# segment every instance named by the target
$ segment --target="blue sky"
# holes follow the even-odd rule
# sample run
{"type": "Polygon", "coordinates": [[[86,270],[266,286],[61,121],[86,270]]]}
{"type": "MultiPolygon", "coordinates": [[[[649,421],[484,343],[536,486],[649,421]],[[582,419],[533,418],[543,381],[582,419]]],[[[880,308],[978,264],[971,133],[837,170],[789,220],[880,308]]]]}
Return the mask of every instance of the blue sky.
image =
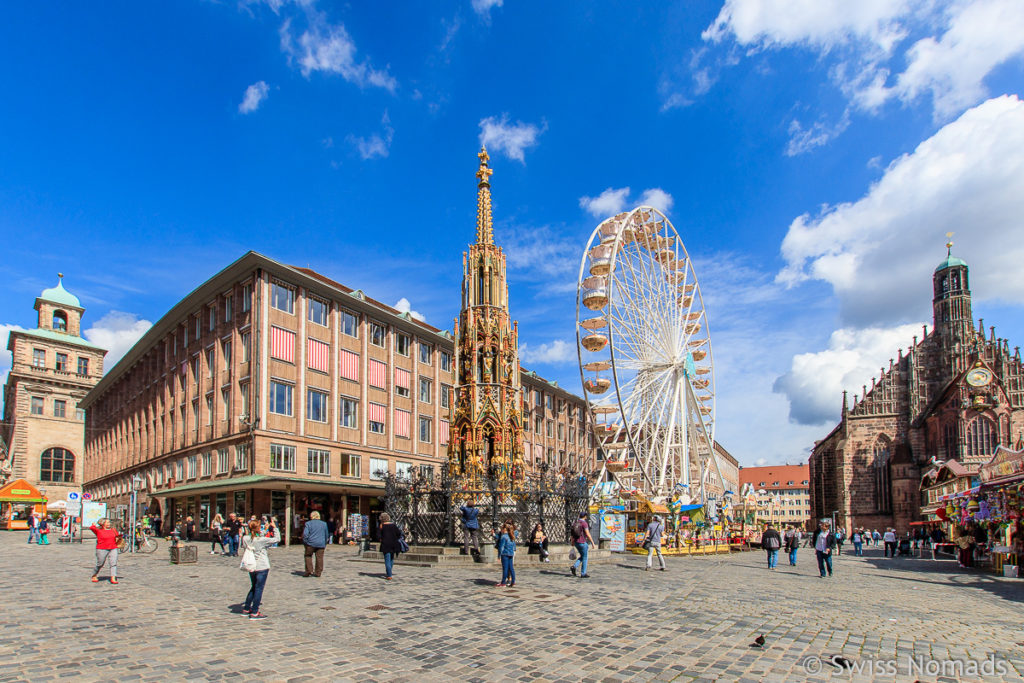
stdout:
{"type": "Polygon", "coordinates": [[[578,391],[573,319],[576,270],[589,233],[602,218],[647,199],[666,211],[694,258],[708,309],[718,383],[718,439],[745,464],[799,462],[837,419],[843,387],[855,394],[930,318],[930,279],[948,230],[971,267],[976,313],[1013,344],[1024,342],[1024,222],[1024,7],[1016,0],[961,2],[799,0],[740,0],[676,3],[443,3],[211,2],[6,5],[0,45],[0,228],[5,250],[0,330],[34,325],[32,299],[63,271],[67,288],[83,298],[88,336],[119,355],[182,296],[250,248],[323,273],[389,303],[405,302],[435,326],[449,327],[457,311],[461,253],[474,236],[476,150],[485,140],[492,154],[495,233],[509,255],[513,316],[520,321],[524,364],[578,391]]]}

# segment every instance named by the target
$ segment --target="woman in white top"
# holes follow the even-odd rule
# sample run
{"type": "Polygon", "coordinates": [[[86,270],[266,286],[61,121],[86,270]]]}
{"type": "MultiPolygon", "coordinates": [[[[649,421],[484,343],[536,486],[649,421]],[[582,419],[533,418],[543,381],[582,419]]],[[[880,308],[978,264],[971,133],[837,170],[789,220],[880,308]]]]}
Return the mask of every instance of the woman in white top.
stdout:
{"type": "Polygon", "coordinates": [[[243,535],[241,541],[243,567],[248,571],[251,582],[251,587],[244,603],[243,614],[248,614],[250,619],[265,619],[266,615],[259,611],[263,592],[270,567],[267,546],[280,541],[280,534],[275,528],[273,536],[260,536],[260,523],[256,520],[251,520],[248,525],[248,534],[243,535]],[[251,552],[253,556],[251,562],[247,554],[251,552]]]}
{"type": "Polygon", "coordinates": [[[223,518],[219,513],[216,514],[211,523],[210,531],[211,543],[211,549],[210,554],[216,554],[215,547],[219,544],[220,546],[221,554],[223,554],[225,549],[222,534],[223,518]]]}

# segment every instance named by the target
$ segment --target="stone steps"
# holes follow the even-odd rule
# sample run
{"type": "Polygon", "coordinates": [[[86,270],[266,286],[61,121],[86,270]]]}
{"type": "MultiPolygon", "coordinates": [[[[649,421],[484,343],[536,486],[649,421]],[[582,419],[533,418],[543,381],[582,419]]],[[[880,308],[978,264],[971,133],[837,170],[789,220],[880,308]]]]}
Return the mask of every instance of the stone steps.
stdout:
{"type": "MultiPolygon", "coordinates": [[[[494,546],[483,546],[479,556],[463,555],[460,547],[436,546],[411,546],[409,552],[399,555],[394,564],[409,566],[426,566],[446,568],[470,567],[480,565],[501,565],[494,546]]],[[[567,546],[552,546],[549,550],[550,563],[542,563],[540,555],[527,553],[525,549],[520,549],[516,555],[516,566],[547,566],[564,567],[570,564],[569,555],[571,548],[567,546]]],[[[587,561],[592,564],[602,564],[614,560],[611,551],[604,549],[591,548],[587,561]]],[[[383,562],[383,554],[376,549],[370,549],[356,557],[350,558],[352,561],[383,562]]]]}

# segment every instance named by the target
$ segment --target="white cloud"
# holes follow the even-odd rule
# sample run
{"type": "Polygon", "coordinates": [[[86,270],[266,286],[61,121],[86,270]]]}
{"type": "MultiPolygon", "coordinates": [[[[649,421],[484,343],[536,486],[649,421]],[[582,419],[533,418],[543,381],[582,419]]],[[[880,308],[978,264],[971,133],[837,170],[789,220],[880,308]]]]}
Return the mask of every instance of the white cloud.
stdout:
{"type": "Polygon", "coordinates": [[[471,5],[475,13],[482,18],[485,22],[489,23],[490,19],[490,13],[493,8],[502,7],[503,3],[503,0],[471,0],[471,5]]]}
{"type": "MultiPolygon", "coordinates": [[[[626,210],[627,206],[633,205],[629,202],[630,186],[620,188],[607,188],[596,197],[584,196],[579,199],[579,206],[595,217],[602,219],[612,216],[626,210]]],[[[650,188],[643,191],[635,204],[651,206],[667,214],[670,210],[674,203],[673,197],[661,188],[650,188]]]]}
{"type": "Polygon", "coordinates": [[[595,217],[603,219],[619,213],[625,209],[630,189],[626,187],[616,189],[609,187],[596,197],[583,196],[579,200],[579,206],[595,217]]]}
{"type": "Polygon", "coordinates": [[[674,200],[672,196],[660,188],[645,189],[640,198],[639,204],[653,207],[659,210],[664,214],[668,214],[674,204],[674,200]]]}
{"type": "Polygon", "coordinates": [[[422,322],[426,322],[425,316],[416,311],[411,309],[411,304],[408,298],[402,297],[392,306],[394,308],[400,312],[408,312],[411,317],[422,322]]]}
{"type": "Polygon", "coordinates": [[[760,466],[765,466],[769,463],[768,462],[767,458],[761,457],[755,461],[755,466],[762,467],[760,466]]]}
{"type": "Polygon", "coordinates": [[[139,318],[136,314],[112,310],[96,321],[91,327],[84,331],[84,337],[93,343],[108,351],[104,359],[104,371],[109,371],[138,340],[147,332],[152,325],[150,321],[139,318]]]}
{"type": "Polygon", "coordinates": [[[791,120],[789,128],[790,139],[785,150],[785,154],[791,157],[803,154],[826,144],[843,132],[848,126],[850,121],[848,112],[845,112],[841,119],[835,124],[830,125],[823,121],[818,121],[806,128],[796,119],[791,120]]]}
{"type": "Polygon", "coordinates": [[[480,120],[479,125],[481,130],[479,138],[481,143],[493,152],[500,152],[512,159],[525,163],[524,151],[537,145],[537,139],[547,128],[546,123],[539,127],[533,124],[527,124],[520,121],[510,124],[510,116],[506,113],[498,117],[493,116],[480,120]]]}
{"type": "MultiPolygon", "coordinates": [[[[986,98],[985,78],[1001,65],[1024,55],[1024,4],[1018,0],[955,0],[947,3],[922,0],[727,0],[715,21],[701,35],[708,44],[733,44],[747,49],[747,55],[766,50],[798,48],[816,52],[829,67],[830,78],[859,110],[874,111],[893,98],[908,104],[929,93],[936,118],[947,119],[986,98]]],[[[667,105],[673,89],[661,88],[667,105]]],[[[700,82],[693,87],[694,94],[700,94],[700,82]]]]}
{"type": "Polygon", "coordinates": [[[542,343],[534,348],[526,343],[521,344],[519,350],[520,360],[525,363],[540,364],[559,364],[578,361],[576,345],[562,340],[555,340],[549,343],[542,343]]]}
{"type": "Polygon", "coordinates": [[[374,134],[367,138],[363,137],[348,136],[348,141],[356,147],[358,152],[363,160],[367,160],[375,158],[386,158],[389,154],[390,148],[393,138],[394,130],[390,123],[390,119],[386,110],[382,118],[383,136],[374,134]]]}
{"type": "Polygon", "coordinates": [[[247,114],[257,110],[262,102],[267,98],[269,91],[269,86],[265,82],[261,80],[247,87],[242,102],[239,104],[238,111],[243,114],[247,114]]]}
{"type": "Polygon", "coordinates": [[[1024,139],[1024,104],[1014,96],[1001,96],[969,110],[908,153],[891,162],[881,177],[859,201],[824,207],[818,216],[802,215],[793,221],[781,246],[787,265],[778,275],[778,281],[789,286],[805,280],[821,280],[830,284],[839,298],[843,325],[865,326],[892,323],[922,318],[931,295],[928,285],[933,268],[942,258],[941,246],[947,231],[957,233],[955,253],[972,265],[972,288],[975,300],[997,299],[1024,305],[1024,271],[1018,266],[1024,259],[1024,139]]]}
{"type": "Polygon", "coordinates": [[[373,68],[368,61],[356,61],[356,45],[342,24],[330,24],[323,12],[307,11],[308,27],[297,38],[293,35],[290,18],[285,20],[280,29],[281,48],[291,61],[297,62],[304,76],[309,77],[311,73],[318,71],[339,74],[346,80],[362,87],[370,86],[383,88],[393,93],[397,88],[397,81],[386,71],[373,68]]]}
{"type": "Polygon", "coordinates": [[[804,425],[825,424],[839,420],[842,391],[847,389],[851,405],[854,395],[863,396],[863,385],[871,386],[872,378],[879,378],[883,367],[887,369],[889,360],[894,358],[900,348],[907,350],[912,344],[914,335],[923,336],[922,324],[912,323],[889,328],[839,329],[831,335],[827,349],[819,352],[798,354],[793,357],[790,370],[776,380],[773,390],[788,397],[790,404],[789,420],[804,425]]]}

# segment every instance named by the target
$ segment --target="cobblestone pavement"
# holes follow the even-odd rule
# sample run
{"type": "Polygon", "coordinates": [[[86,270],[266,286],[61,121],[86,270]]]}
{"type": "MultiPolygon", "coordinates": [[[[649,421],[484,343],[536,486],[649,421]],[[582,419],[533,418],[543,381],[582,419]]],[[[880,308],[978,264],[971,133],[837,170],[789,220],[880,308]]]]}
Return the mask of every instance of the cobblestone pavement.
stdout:
{"type": "Polygon", "coordinates": [[[1021,609],[1024,581],[957,569],[955,563],[908,559],[887,560],[874,548],[864,558],[838,557],[834,579],[818,579],[811,551],[801,549],[797,568],[765,569],[762,552],[668,560],[668,572],[643,572],[643,557],[628,555],[594,568],[590,580],[574,579],[561,566],[520,568],[516,589],[495,589],[496,570],[396,567],[394,582],[384,582],[382,565],[353,561],[354,549],[328,547],[323,578],[303,578],[301,549],[275,549],[263,607],[269,619],[251,622],[239,613],[249,582],[234,559],[211,556],[201,543],[198,565],[170,566],[164,541],[156,554],[121,557],[119,585],[89,583],[94,544],[29,546],[24,533],[0,532],[0,681],[96,680],[139,681],[164,680],[614,681],[969,680],[1023,680],[1021,609]],[[1006,669],[986,676],[971,669],[990,659],[1006,669]],[[841,669],[819,658],[846,657],[852,669],[841,669]],[[749,647],[759,633],[766,637],[764,649],[749,647]]]}

